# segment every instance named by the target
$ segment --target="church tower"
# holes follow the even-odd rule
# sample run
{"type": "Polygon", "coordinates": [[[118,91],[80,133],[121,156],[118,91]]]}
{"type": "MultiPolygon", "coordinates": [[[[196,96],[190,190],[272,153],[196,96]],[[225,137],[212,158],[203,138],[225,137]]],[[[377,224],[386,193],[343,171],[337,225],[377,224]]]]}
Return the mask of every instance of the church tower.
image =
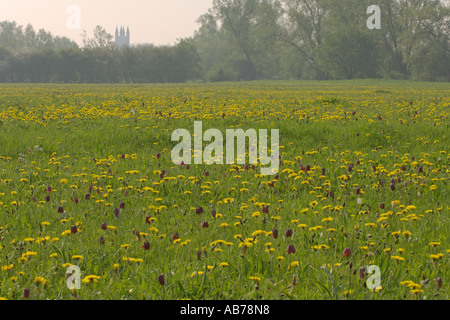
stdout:
{"type": "Polygon", "coordinates": [[[115,35],[115,44],[116,48],[129,47],[130,45],[130,31],[128,27],[127,28],[126,32],[125,33],[125,29],[122,25],[120,28],[120,31],[116,26],[115,35]]]}

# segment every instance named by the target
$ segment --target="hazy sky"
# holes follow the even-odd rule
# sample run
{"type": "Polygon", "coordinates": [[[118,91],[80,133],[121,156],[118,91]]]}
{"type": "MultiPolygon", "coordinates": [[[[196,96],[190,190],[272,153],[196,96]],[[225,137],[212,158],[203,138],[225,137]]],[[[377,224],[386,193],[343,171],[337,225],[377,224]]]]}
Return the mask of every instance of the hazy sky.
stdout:
{"type": "Polygon", "coordinates": [[[16,21],[20,25],[26,26],[29,22],[35,30],[44,29],[55,35],[66,36],[80,43],[83,30],[87,31],[89,38],[93,35],[94,26],[100,25],[106,29],[109,33],[113,34],[117,25],[129,26],[131,34],[131,43],[173,44],[177,39],[193,35],[198,28],[196,21],[199,16],[205,13],[212,5],[212,0],[0,0],[0,20],[16,21]],[[71,6],[79,7],[81,29],[73,29],[76,24],[77,10],[67,12],[71,6]]]}

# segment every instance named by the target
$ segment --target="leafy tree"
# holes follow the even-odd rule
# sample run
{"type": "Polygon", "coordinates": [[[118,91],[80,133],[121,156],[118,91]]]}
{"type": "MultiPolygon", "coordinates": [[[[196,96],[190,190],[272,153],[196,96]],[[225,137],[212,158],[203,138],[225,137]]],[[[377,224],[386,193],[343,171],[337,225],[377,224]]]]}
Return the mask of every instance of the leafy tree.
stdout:
{"type": "Polygon", "coordinates": [[[87,31],[84,31],[83,36],[82,43],[83,41],[83,47],[88,48],[107,48],[111,49],[114,48],[113,36],[107,32],[104,28],[100,26],[96,26],[94,30],[94,37],[92,38],[88,38],[86,32],[87,31]]]}
{"type": "Polygon", "coordinates": [[[24,28],[14,22],[2,21],[0,24],[0,47],[7,48],[10,52],[17,53],[30,53],[46,49],[59,48],[78,47],[76,43],[66,37],[54,37],[51,33],[41,29],[37,33],[30,24],[24,28]]]}
{"type": "Polygon", "coordinates": [[[377,44],[368,32],[363,32],[355,28],[347,28],[343,30],[335,30],[326,34],[324,42],[318,46],[317,55],[318,64],[323,70],[331,75],[335,79],[370,78],[375,78],[377,74],[378,53],[377,44]]]}
{"type": "Polygon", "coordinates": [[[217,80],[248,80],[271,77],[278,69],[279,54],[277,48],[279,24],[278,26],[279,13],[278,2],[270,0],[215,0],[212,7],[207,14],[200,17],[198,21],[201,26],[194,39],[205,67],[204,68],[208,79],[217,80]]]}
{"type": "Polygon", "coordinates": [[[12,81],[13,78],[12,73],[12,60],[13,58],[11,54],[6,48],[1,48],[0,46],[0,82],[8,82],[12,81]]]}
{"type": "Polygon", "coordinates": [[[326,75],[318,66],[316,62],[316,58],[315,54],[317,46],[322,44],[323,38],[324,22],[329,9],[327,0],[282,0],[282,18],[281,23],[284,29],[280,35],[280,39],[289,46],[295,49],[299,56],[309,67],[315,78],[324,79],[326,75]]]}

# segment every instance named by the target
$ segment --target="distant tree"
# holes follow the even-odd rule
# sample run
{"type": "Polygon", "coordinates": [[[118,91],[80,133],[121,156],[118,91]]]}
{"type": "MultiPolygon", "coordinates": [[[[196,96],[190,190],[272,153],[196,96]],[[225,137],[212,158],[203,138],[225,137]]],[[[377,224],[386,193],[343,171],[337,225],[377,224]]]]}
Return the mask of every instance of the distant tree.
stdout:
{"type": "MultiPolygon", "coordinates": [[[[383,72],[386,77],[403,78],[409,78],[414,68],[415,77],[419,79],[417,63],[429,64],[424,55],[429,51],[421,47],[437,46],[442,49],[435,49],[435,55],[439,50],[448,51],[449,47],[450,25],[450,9],[448,1],[434,0],[418,0],[414,1],[398,0],[380,0],[380,6],[383,13],[384,26],[381,30],[382,40],[384,47],[384,58],[382,62],[383,72]]],[[[428,54],[428,58],[432,57],[428,54]]]]}
{"type": "Polygon", "coordinates": [[[83,36],[82,43],[83,41],[83,47],[88,48],[105,48],[112,49],[114,48],[113,35],[109,34],[104,28],[100,26],[96,26],[94,30],[94,37],[92,38],[88,38],[86,32],[87,31],[84,31],[83,36]]]}
{"type": "Polygon", "coordinates": [[[276,62],[279,58],[277,39],[279,12],[277,1],[267,0],[215,0],[211,9],[197,20],[201,26],[194,39],[203,64],[203,69],[208,79],[213,81],[232,80],[249,80],[267,77],[271,77],[278,72],[278,66],[276,62]]]}
{"type": "Polygon", "coordinates": [[[13,80],[12,73],[12,58],[13,60],[11,53],[5,48],[0,47],[0,82],[4,83],[5,82],[10,82],[13,80]]]}
{"type": "Polygon", "coordinates": [[[55,82],[72,83],[81,81],[80,68],[81,60],[83,52],[77,48],[66,48],[57,50],[55,55],[54,78],[55,82]]]}
{"type": "Polygon", "coordinates": [[[400,38],[400,49],[403,60],[407,68],[413,79],[432,81],[438,79],[450,79],[450,73],[449,67],[450,61],[450,7],[446,7],[438,0],[423,1],[420,5],[413,5],[403,9],[404,11],[402,22],[406,27],[400,38]]]}
{"type": "Polygon", "coordinates": [[[25,29],[23,37],[24,43],[24,51],[30,52],[37,48],[37,44],[36,33],[33,28],[30,24],[28,24],[25,29]]]}
{"type": "Polygon", "coordinates": [[[201,76],[200,57],[196,49],[192,39],[183,39],[176,44],[173,49],[175,56],[175,60],[177,68],[176,73],[175,82],[184,82],[188,80],[193,80],[197,79],[201,76]]]}
{"type": "Polygon", "coordinates": [[[2,21],[0,24],[0,47],[6,48],[12,52],[17,52],[24,47],[23,27],[16,24],[16,22],[2,21]]]}
{"type": "Polygon", "coordinates": [[[51,33],[41,29],[37,33],[29,23],[25,28],[13,22],[3,21],[0,24],[0,47],[6,48],[13,53],[30,53],[45,49],[59,48],[78,47],[76,43],[66,37],[54,37],[51,33]]]}
{"type": "Polygon", "coordinates": [[[323,43],[323,35],[325,28],[325,20],[330,9],[328,0],[281,0],[282,6],[282,15],[281,24],[283,28],[279,36],[282,42],[295,49],[299,56],[309,67],[311,73],[313,73],[315,78],[324,79],[326,75],[318,66],[316,60],[316,48],[323,43]]]}
{"type": "Polygon", "coordinates": [[[377,66],[379,57],[377,44],[368,32],[363,32],[355,28],[345,28],[326,33],[324,36],[324,41],[317,49],[317,63],[323,71],[328,73],[335,79],[372,78],[377,77],[377,66]]]}
{"type": "Polygon", "coordinates": [[[51,82],[53,73],[55,72],[55,52],[50,49],[47,49],[35,52],[34,52],[23,58],[26,62],[24,65],[27,75],[27,81],[35,83],[40,83],[51,82]]]}
{"type": "Polygon", "coordinates": [[[255,21],[258,2],[255,0],[214,0],[211,12],[221,25],[223,31],[227,33],[231,40],[230,43],[233,49],[241,52],[242,56],[243,57],[235,58],[236,67],[240,74],[239,78],[246,80],[251,80],[258,77],[258,71],[255,65],[254,56],[254,43],[255,39],[251,36],[251,29],[252,25],[255,21]]]}
{"type": "Polygon", "coordinates": [[[52,47],[55,49],[63,49],[68,48],[66,49],[73,48],[71,49],[79,48],[79,47],[76,42],[73,41],[66,37],[61,37],[57,36],[53,38],[53,43],[52,47]]]}

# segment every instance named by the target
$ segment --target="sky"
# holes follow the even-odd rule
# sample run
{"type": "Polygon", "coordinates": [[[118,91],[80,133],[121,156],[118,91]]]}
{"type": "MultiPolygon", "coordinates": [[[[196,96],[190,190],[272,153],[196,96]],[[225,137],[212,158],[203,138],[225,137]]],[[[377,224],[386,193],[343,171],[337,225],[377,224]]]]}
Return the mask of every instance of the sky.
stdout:
{"type": "Polygon", "coordinates": [[[105,28],[107,32],[114,35],[116,26],[130,27],[131,44],[150,43],[158,45],[174,44],[179,39],[192,36],[199,26],[196,21],[202,14],[206,13],[212,5],[213,0],[0,0],[0,21],[15,21],[20,25],[31,24],[35,30],[44,29],[56,36],[65,36],[81,44],[83,30],[86,30],[88,37],[92,37],[94,28],[99,25],[105,28]]]}

